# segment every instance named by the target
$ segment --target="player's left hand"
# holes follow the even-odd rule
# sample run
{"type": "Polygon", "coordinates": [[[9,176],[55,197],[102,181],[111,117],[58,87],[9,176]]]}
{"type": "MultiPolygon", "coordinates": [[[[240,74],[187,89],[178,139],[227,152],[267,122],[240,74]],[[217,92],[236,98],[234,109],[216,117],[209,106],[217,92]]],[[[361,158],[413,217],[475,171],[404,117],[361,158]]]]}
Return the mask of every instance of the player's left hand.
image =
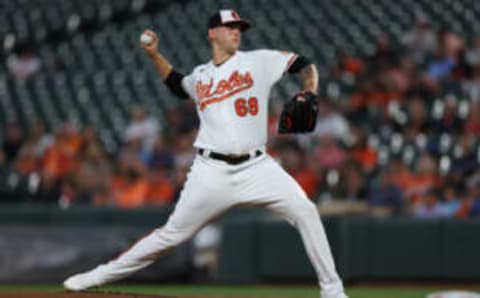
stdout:
{"type": "Polygon", "coordinates": [[[298,93],[289,101],[285,104],[280,119],[278,129],[278,133],[298,133],[311,132],[315,128],[318,109],[317,95],[310,91],[303,91],[298,93]]]}

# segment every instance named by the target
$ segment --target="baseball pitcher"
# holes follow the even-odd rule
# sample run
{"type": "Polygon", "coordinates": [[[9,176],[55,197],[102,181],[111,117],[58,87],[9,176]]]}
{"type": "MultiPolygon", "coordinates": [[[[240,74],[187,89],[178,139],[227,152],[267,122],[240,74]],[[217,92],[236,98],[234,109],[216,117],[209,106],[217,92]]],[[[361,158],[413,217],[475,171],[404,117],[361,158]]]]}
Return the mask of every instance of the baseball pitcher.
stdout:
{"type": "MultiPolygon", "coordinates": [[[[309,258],[317,272],[322,298],[346,298],[342,281],[337,274],[327,239],[317,209],[294,179],[283,170],[265,151],[267,136],[267,111],[269,94],[272,86],[286,73],[299,73],[303,83],[303,90],[292,100],[303,106],[297,111],[304,111],[305,104],[315,110],[315,97],[318,81],[317,69],[306,57],[292,53],[272,50],[239,51],[242,33],[251,26],[233,10],[220,10],[208,20],[208,37],[212,51],[212,61],[195,67],[189,75],[180,74],[158,51],[158,37],[153,31],[145,30],[140,44],[154,64],[160,76],[171,91],[180,98],[194,100],[201,123],[194,146],[197,153],[175,209],[164,226],[154,230],[117,258],[90,271],[70,277],[63,283],[66,290],[79,291],[119,280],[149,265],[165,252],[188,239],[208,222],[234,206],[248,204],[264,207],[280,215],[299,231],[309,258]]],[[[281,120],[279,132],[301,132],[311,130],[312,116],[285,115],[281,120]],[[306,121],[305,126],[299,122],[306,121]]]]}

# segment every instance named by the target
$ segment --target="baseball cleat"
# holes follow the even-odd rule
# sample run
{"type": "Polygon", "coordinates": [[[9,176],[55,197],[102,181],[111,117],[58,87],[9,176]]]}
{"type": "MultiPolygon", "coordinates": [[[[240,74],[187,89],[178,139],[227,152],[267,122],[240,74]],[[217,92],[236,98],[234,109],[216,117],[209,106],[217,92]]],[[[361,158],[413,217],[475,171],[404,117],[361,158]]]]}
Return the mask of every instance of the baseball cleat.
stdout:
{"type": "Polygon", "coordinates": [[[64,281],[63,285],[66,290],[73,291],[82,291],[99,285],[99,283],[94,278],[92,273],[88,272],[87,273],[77,274],[68,278],[68,279],[64,281]]]}

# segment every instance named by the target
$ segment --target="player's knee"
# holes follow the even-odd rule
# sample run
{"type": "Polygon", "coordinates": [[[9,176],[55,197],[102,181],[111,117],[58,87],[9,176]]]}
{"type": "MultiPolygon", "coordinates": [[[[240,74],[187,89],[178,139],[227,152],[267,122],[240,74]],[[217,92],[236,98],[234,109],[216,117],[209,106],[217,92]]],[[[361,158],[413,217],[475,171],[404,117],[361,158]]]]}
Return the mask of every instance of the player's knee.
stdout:
{"type": "Polygon", "coordinates": [[[294,208],[296,209],[296,213],[297,221],[303,221],[313,219],[319,216],[318,211],[318,210],[315,204],[308,200],[302,200],[302,202],[297,204],[294,208]]]}
{"type": "Polygon", "coordinates": [[[156,229],[154,233],[159,241],[163,242],[165,246],[169,247],[173,247],[178,245],[189,239],[194,235],[194,231],[179,228],[172,224],[168,224],[163,227],[156,229]]]}

